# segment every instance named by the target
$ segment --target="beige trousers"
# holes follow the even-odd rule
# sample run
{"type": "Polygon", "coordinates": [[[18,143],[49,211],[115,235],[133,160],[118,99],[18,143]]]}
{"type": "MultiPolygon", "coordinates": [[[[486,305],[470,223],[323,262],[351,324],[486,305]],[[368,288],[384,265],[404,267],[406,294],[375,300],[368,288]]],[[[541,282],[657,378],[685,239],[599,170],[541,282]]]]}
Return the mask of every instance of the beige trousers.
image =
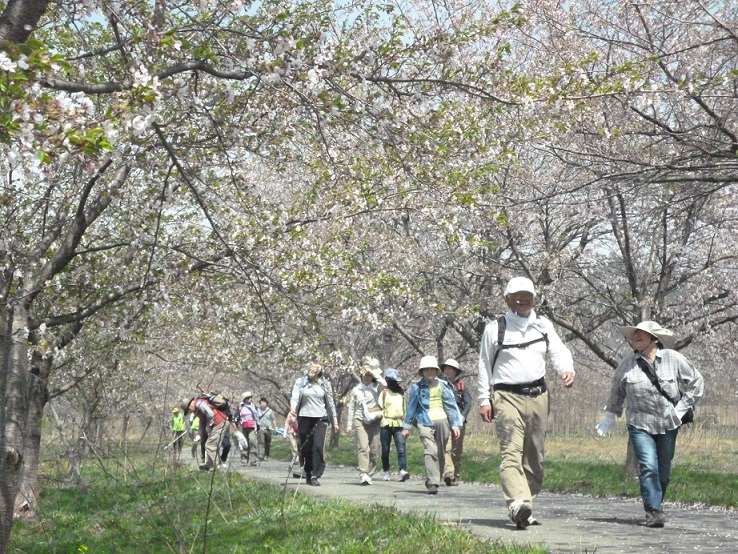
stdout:
{"type": "Polygon", "coordinates": [[[515,500],[522,500],[530,506],[541,490],[544,474],[544,447],[549,411],[549,396],[548,392],[532,397],[505,391],[495,391],[493,398],[497,435],[500,443],[500,474],[504,499],[508,506],[515,500]]]}
{"type": "Polygon", "coordinates": [[[354,435],[358,461],[358,469],[359,473],[366,473],[371,476],[375,473],[378,460],[380,459],[381,453],[380,430],[380,421],[370,424],[365,424],[359,419],[354,419],[352,427],[354,435]]]}
{"type": "Polygon", "coordinates": [[[444,477],[449,476],[454,480],[457,480],[459,476],[461,464],[461,457],[463,452],[463,448],[465,433],[465,424],[461,428],[459,437],[455,438],[452,433],[446,444],[444,460],[445,459],[444,477]]]}
{"type": "Polygon", "coordinates": [[[441,476],[444,471],[446,442],[448,442],[450,433],[450,427],[447,419],[433,421],[433,426],[427,426],[419,424],[417,426],[419,434],[423,447],[426,478],[426,485],[440,485],[441,476]]]}

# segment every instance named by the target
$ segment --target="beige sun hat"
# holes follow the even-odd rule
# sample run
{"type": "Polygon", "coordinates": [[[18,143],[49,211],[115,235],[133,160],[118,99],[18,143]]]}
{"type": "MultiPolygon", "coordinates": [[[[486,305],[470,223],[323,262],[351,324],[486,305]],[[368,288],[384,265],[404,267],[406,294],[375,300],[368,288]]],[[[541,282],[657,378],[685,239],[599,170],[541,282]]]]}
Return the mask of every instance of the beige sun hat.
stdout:
{"type": "Polygon", "coordinates": [[[246,390],[242,395],[242,400],[248,398],[253,398],[254,394],[253,391],[249,390],[246,390]]]}
{"type": "Polygon", "coordinates": [[[653,336],[663,344],[664,348],[669,349],[673,349],[675,342],[675,337],[672,331],[662,327],[660,324],[655,321],[643,321],[634,326],[621,326],[621,334],[628,340],[632,339],[636,330],[642,330],[653,336]]]}
{"type": "Polygon", "coordinates": [[[459,362],[452,358],[449,358],[442,364],[441,369],[445,368],[447,366],[454,368],[458,374],[462,373],[462,370],[460,366],[459,362]]]}

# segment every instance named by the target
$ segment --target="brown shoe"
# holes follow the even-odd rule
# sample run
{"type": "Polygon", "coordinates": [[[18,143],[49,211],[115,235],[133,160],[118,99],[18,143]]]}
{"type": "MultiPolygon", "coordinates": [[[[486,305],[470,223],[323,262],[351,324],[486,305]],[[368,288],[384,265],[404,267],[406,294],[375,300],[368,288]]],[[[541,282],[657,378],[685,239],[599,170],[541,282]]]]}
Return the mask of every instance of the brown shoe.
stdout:
{"type": "Polygon", "coordinates": [[[645,525],[651,528],[660,528],[664,527],[665,519],[662,511],[656,510],[646,512],[645,525]]]}
{"type": "Polygon", "coordinates": [[[427,485],[428,493],[428,494],[432,495],[436,495],[438,492],[439,486],[437,485],[427,485]]]}

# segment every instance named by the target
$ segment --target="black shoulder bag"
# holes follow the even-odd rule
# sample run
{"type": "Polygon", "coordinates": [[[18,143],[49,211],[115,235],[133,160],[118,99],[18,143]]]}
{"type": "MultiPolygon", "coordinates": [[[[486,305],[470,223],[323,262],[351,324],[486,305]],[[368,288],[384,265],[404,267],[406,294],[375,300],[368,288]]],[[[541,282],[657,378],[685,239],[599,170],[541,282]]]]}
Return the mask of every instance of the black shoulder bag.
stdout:
{"type": "MultiPolygon", "coordinates": [[[[671,398],[663,389],[660,384],[656,375],[651,370],[648,364],[643,358],[639,357],[637,360],[638,365],[643,371],[657,390],[663,396],[674,406],[679,402],[671,398]]],[[[681,417],[682,424],[692,423],[694,419],[694,411],[691,406],[686,413],[681,417]]]]}

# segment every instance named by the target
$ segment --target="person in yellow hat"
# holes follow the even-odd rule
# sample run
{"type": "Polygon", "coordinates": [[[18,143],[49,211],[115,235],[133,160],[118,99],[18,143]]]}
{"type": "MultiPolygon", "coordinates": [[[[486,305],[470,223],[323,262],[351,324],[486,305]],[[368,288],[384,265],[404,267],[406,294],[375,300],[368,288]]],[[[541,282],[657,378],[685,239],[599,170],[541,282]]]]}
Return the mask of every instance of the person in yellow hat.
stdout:
{"type": "Polygon", "coordinates": [[[179,407],[172,408],[172,413],[170,427],[172,434],[173,443],[172,443],[174,459],[178,461],[181,457],[182,450],[186,435],[186,429],[183,415],[179,407]]]}

